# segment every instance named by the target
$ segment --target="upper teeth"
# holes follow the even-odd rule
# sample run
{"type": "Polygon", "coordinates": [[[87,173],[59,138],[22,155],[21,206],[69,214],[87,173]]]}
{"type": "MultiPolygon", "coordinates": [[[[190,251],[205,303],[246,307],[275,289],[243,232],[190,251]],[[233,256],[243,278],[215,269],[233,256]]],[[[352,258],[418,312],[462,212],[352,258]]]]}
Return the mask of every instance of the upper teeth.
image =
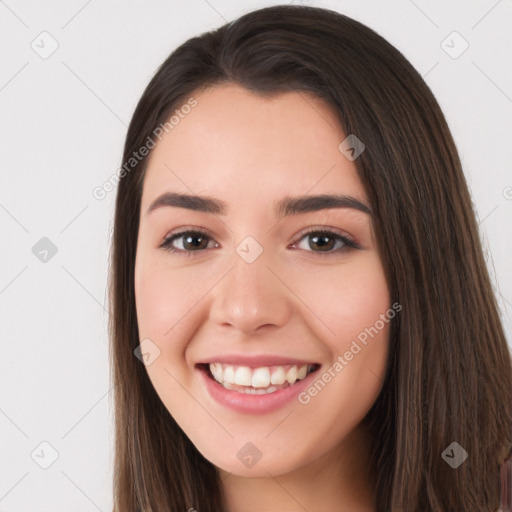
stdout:
{"type": "Polygon", "coordinates": [[[287,382],[291,385],[297,381],[305,378],[312,366],[305,364],[301,366],[295,365],[278,366],[251,368],[246,366],[235,366],[218,363],[212,363],[208,366],[214,378],[221,384],[225,383],[234,384],[242,386],[251,386],[254,388],[267,388],[270,384],[275,385],[281,385],[287,382]]]}

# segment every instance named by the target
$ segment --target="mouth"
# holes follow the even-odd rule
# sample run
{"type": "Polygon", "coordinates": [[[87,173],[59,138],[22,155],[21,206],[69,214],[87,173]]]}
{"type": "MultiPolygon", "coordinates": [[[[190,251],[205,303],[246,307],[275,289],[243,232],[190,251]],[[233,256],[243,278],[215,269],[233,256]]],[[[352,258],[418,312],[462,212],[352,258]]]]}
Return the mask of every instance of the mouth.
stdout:
{"type": "Polygon", "coordinates": [[[253,367],[238,365],[234,365],[217,362],[211,363],[200,363],[195,366],[209,378],[225,389],[243,394],[261,395],[274,393],[280,390],[294,386],[305,378],[319,369],[320,365],[316,363],[300,364],[290,364],[269,366],[253,367]]]}

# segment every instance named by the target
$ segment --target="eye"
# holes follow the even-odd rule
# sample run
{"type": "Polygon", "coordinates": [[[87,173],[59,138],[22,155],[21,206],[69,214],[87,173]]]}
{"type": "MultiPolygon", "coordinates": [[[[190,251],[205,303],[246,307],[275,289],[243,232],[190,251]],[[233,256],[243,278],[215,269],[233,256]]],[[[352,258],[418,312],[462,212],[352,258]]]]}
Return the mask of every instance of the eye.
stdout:
{"type": "Polygon", "coordinates": [[[293,243],[292,247],[297,246],[301,240],[309,238],[309,242],[303,245],[300,249],[304,249],[304,245],[314,250],[310,251],[306,250],[308,252],[313,252],[323,256],[327,256],[347,251],[353,249],[359,249],[360,247],[353,239],[346,235],[341,234],[331,230],[315,228],[311,228],[300,233],[300,237],[293,243]],[[337,245],[336,249],[333,248],[337,245]],[[319,248],[319,250],[314,249],[319,248]]]}
{"type": "Polygon", "coordinates": [[[160,247],[171,252],[185,254],[188,256],[192,256],[191,252],[200,251],[208,246],[208,240],[213,240],[207,233],[197,230],[186,230],[174,234],[164,240],[160,247]],[[180,244],[183,248],[177,248],[172,244],[177,240],[181,240],[180,244]]]}
{"type": "MultiPolygon", "coordinates": [[[[323,256],[328,256],[336,253],[345,252],[351,249],[359,249],[360,247],[355,241],[348,236],[336,232],[331,230],[316,228],[311,228],[301,232],[299,238],[290,246],[293,248],[297,247],[302,240],[308,237],[311,239],[307,245],[312,250],[304,249],[304,246],[299,248],[308,252],[313,252],[323,256]],[[319,247],[321,250],[314,250],[319,247]]],[[[209,241],[214,241],[207,233],[199,230],[183,230],[166,238],[160,246],[162,248],[173,253],[177,253],[192,256],[192,252],[199,252],[209,247],[209,241]],[[177,248],[174,244],[175,241],[180,241],[181,248],[177,248]]]]}

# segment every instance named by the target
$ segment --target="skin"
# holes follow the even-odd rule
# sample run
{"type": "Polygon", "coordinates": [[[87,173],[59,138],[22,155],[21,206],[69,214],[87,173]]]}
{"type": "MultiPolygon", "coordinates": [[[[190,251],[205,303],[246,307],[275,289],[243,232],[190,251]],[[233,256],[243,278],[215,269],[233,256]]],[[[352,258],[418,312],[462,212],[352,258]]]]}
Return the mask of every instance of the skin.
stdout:
{"type": "Polygon", "coordinates": [[[319,376],[347,351],[359,333],[376,322],[391,306],[389,291],[372,228],[371,215],[351,208],[333,208],[275,219],[272,205],[282,197],[337,193],[348,195],[369,204],[353,163],[337,147],[346,138],[329,107],[316,97],[292,92],[265,98],[234,85],[221,85],[193,94],[199,103],[157,145],[151,153],[143,189],[135,271],[136,305],[140,339],[150,338],[161,353],[146,369],[152,383],[163,403],[200,452],[219,469],[229,512],[315,510],[349,512],[375,511],[373,483],[368,466],[368,435],[359,425],[380,392],[387,362],[389,322],[306,406],[295,400],[274,412],[260,415],[242,414],[225,408],[210,397],[194,365],[214,355],[230,353],[283,355],[320,363],[319,376]],[[167,206],[145,213],[158,195],[169,191],[217,197],[229,204],[226,216],[167,206]],[[304,228],[333,228],[357,241],[361,248],[339,252],[337,241],[326,256],[308,235],[296,239],[304,228]],[[186,227],[210,232],[203,249],[197,250],[183,237],[175,240],[174,247],[190,253],[172,253],[159,246],[168,236],[186,227]],[[237,254],[236,247],[249,235],[261,245],[263,253],[250,265],[237,254]],[[250,441],[263,455],[250,469],[240,462],[236,453],[250,441]]]}

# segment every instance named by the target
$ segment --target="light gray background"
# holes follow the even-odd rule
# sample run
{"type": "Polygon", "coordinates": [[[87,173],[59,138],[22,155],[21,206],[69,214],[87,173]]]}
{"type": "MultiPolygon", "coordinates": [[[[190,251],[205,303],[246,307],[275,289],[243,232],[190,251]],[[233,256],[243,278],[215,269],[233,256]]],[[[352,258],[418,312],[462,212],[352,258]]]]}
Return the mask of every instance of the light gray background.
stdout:
{"type": "MultiPolygon", "coordinates": [[[[107,307],[107,265],[115,191],[100,201],[91,192],[114,174],[120,165],[126,127],[145,85],[164,58],[186,38],[216,27],[250,10],[282,2],[205,0],[177,1],[76,0],[46,1],[0,0],[0,262],[0,331],[2,354],[0,361],[0,512],[111,511],[112,399],[108,368],[107,307]],[[45,236],[58,248],[56,254],[43,263],[31,250],[45,236]],[[51,50],[52,38],[58,42],[57,50],[44,60],[30,45],[42,52],[51,50]],[[51,463],[54,449],[59,456],[47,470],[40,466],[51,463]],[[52,36],[39,36],[45,30],[52,36]]],[[[449,2],[420,0],[380,1],[304,1],[308,4],[332,8],[367,24],[400,49],[427,81],[443,109],[458,147],[478,214],[481,232],[510,344],[511,336],[512,282],[509,257],[512,250],[512,65],[512,0],[453,1],[449,2]],[[456,30],[470,45],[456,60],[446,53],[441,44],[452,46],[452,53],[461,48],[458,36],[446,38],[456,30]]]]}

